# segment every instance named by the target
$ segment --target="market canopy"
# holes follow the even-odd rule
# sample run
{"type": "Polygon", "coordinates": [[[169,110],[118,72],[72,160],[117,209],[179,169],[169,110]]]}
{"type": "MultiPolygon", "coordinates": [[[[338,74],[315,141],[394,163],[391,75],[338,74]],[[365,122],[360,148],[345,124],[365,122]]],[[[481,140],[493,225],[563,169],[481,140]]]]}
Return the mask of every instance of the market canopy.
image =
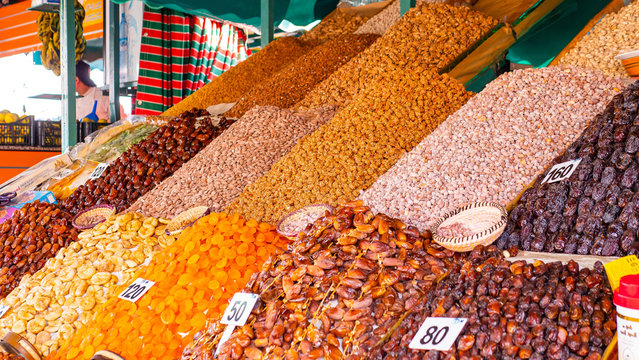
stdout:
{"type": "MultiPolygon", "coordinates": [[[[142,0],[146,5],[153,8],[167,8],[195,15],[217,18],[232,22],[248,24],[259,28],[261,23],[260,16],[261,0],[212,1],[208,0],[142,0]]],[[[285,19],[294,24],[303,26],[323,17],[335,9],[339,0],[272,0],[274,4],[274,24],[278,24],[285,19]]],[[[117,3],[124,3],[129,0],[111,0],[117,3]]]]}

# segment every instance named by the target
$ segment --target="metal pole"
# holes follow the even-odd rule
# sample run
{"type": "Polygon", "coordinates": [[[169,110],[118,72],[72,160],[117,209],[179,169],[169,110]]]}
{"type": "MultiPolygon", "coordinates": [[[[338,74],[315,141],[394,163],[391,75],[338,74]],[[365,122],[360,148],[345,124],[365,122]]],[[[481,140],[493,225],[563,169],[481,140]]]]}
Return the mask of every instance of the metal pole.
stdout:
{"type": "Polygon", "coordinates": [[[273,0],[261,0],[261,44],[262,48],[264,47],[273,40],[274,26],[274,11],[273,0]]]}
{"type": "Polygon", "coordinates": [[[120,65],[119,46],[119,4],[115,4],[114,2],[107,0],[107,11],[106,15],[108,23],[108,28],[107,59],[108,63],[107,70],[107,77],[109,85],[110,115],[110,121],[113,122],[120,118],[119,94],[120,86],[119,69],[120,65]]]}
{"type": "Polygon", "coordinates": [[[415,6],[415,0],[400,0],[400,14],[403,15],[407,12],[413,7],[415,6]]]}
{"type": "Polygon", "coordinates": [[[75,17],[74,0],[62,0],[60,4],[60,41],[61,45],[60,53],[60,57],[62,85],[61,93],[62,113],[61,125],[62,135],[62,152],[64,152],[77,143],[76,118],[75,57],[75,17]]]}

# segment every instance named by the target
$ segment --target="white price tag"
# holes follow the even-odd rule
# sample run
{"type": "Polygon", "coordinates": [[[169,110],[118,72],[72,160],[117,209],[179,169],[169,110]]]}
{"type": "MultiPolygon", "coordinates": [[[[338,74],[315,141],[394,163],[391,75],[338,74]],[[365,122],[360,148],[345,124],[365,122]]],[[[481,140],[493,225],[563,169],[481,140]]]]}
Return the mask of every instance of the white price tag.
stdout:
{"type": "Polygon", "coordinates": [[[141,278],[137,278],[134,282],[129,285],[118,297],[118,298],[130,301],[135,303],[139,299],[155,284],[155,282],[147,280],[141,278]]]}
{"type": "Polygon", "coordinates": [[[580,158],[578,159],[569,161],[554,165],[543,180],[541,184],[546,182],[551,183],[561,181],[570,177],[578,166],[582,159],[580,158]]]}
{"type": "Polygon", "coordinates": [[[222,317],[221,323],[227,325],[243,326],[246,322],[258,298],[258,294],[246,293],[236,293],[231,300],[222,317]]]}
{"type": "Polygon", "coordinates": [[[409,345],[409,348],[420,350],[431,350],[448,351],[451,347],[464,327],[468,319],[462,318],[428,317],[423,323],[415,336],[409,345]]]}
{"type": "Polygon", "coordinates": [[[99,163],[94,170],[90,176],[89,179],[90,180],[99,178],[107,168],[110,165],[107,163],[99,163]]]}
{"type": "Polygon", "coordinates": [[[0,305],[0,318],[2,318],[10,308],[10,306],[4,305],[0,305]]]}

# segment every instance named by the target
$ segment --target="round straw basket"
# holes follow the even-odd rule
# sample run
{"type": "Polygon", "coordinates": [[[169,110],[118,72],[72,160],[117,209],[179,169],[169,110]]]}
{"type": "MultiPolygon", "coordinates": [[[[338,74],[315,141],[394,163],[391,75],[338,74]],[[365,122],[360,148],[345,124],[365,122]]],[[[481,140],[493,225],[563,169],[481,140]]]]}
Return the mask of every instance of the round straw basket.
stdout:
{"type": "Polygon", "coordinates": [[[115,209],[113,206],[106,204],[99,204],[101,205],[96,205],[84,210],[75,216],[72,221],[72,225],[79,230],[83,230],[90,229],[103,222],[106,221],[107,218],[115,213],[115,209]]]}
{"type": "Polygon", "coordinates": [[[125,360],[124,358],[117,354],[113,352],[106,350],[100,350],[95,353],[91,359],[92,360],[125,360]]]}
{"type": "Polygon", "coordinates": [[[439,219],[435,224],[433,228],[433,240],[447,249],[459,252],[464,252],[469,251],[478,245],[489,245],[501,235],[505,228],[507,220],[507,213],[504,207],[494,202],[478,202],[461,207],[448,213],[439,219]],[[470,230],[473,234],[469,236],[457,237],[444,237],[439,235],[438,231],[440,227],[448,226],[457,223],[470,230]]]}
{"type": "Polygon", "coordinates": [[[185,229],[191,226],[199,219],[209,214],[211,210],[205,206],[198,206],[184,211],[173,218],[167,225],[165,231],[166,235],[176,235],[185,229]]]}
{"type": "Polygon", "coordinates": [[[304,230],[309,223],[312,223],[319,218],[325,215],[327,211],[331,214],[333,213],[334,209],[331,205],[325,204],[313,204],[292,212],[282,218],[277,225],[276,229],[279,234],[290,239],[296,238],[299,233],[304,230]]]}

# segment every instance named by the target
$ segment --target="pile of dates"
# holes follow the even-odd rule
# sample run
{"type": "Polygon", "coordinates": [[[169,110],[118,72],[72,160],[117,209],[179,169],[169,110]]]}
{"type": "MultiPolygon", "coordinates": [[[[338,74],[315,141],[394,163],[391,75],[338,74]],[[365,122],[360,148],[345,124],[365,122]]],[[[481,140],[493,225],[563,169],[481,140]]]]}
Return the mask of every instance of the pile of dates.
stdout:
{"type": "Polygon", "coordinates": [[[235,120],[210,116],[206,110],[192,110],[184,113],[177,118],[170,121],[124,153],[111,164],[98,179],[90,180],[84,185],[80,186],[71,196],[62,202],[63,209],[75,214],[82,210],[97,204],[109,204],[115,207],[118,212],[125,210],[137,199],[152,189],[163,180],[171,175],[232,124],[235,120]]]}
{"type": "MultiPolygon", "coordinates": [[[[228,341],[222,345],[217,355],[218,359],[318,359],[368,358],[372,350],[380,346],[395,329],[399,321],[421,304],[440,279],[446,276],[452,263],[464,260],[477,263],[488,257],[489,251],[480,250],[470,255],[450,252],[430,242],[431,236],[388,216],[374,213],[360,201],[342,204],[333,214],[327,213],[308,227],[287,252],[271,257],[260,273],[254,275],[243,291],[258,294],[260,298],[246,324],[235,331],[228,341]]],[[[196,335],[194,343],[185,349],[182,359],[212,359],[225,326],[216,321],[211,323],[206,332],[196,335]]],[[[493,256],[501,251],[493,246],[493,256]]]]}
{"type": "Polygon", "coordinates": [[[517,206],[511,211],[506,229],[496,244],[502,248],[516,246],[523,250],[553,252],[587,254],[603,256],[621,256],[639,253],[637,234],[639,227],[639,124],[639,81],[635,83],[613,98],[602,114],[597,115],[593,122],[569,148],[552,162],[544,174],[540,175],[532,187],[524,192],[517,206]],[[551,183],[542,181],[554,165],[577,159],[582,160],[568,179],[551,183]]]}
{"type": "Polygon", "coordinates": [[[405,319],[383,347],[375,349],[369,359],[529,359],[534,360],[553,359],[572,359],[599,360],[616,331],[616,313],[612,300],[612,291],[605,276],[602,264],[598,262],[593,269],[581,268],[573,260],[567,264],[537,262],[531,265],[521,261],[511,263],[500,257],[493,257],[478,266],[464,266],[454,271],[438,284],[428,298],[405,319]],[[467,318],[468,322],[455,342],[452,349],[446,352],[413,350],[407,347],[427,317],[442,317],[467,318]]]}
{"type": "Polygon", "coordinates": [[[47,260],[57,254],[58,250],[77,240],[77,231],[72,225],[72,215],[55,205],[36,201],[25,205],[19,210],[13,214],[11,218],[0,225],[0,297],[4,297],[16,287],[24,274],[33,274],[44,266],[47,260]]]}

